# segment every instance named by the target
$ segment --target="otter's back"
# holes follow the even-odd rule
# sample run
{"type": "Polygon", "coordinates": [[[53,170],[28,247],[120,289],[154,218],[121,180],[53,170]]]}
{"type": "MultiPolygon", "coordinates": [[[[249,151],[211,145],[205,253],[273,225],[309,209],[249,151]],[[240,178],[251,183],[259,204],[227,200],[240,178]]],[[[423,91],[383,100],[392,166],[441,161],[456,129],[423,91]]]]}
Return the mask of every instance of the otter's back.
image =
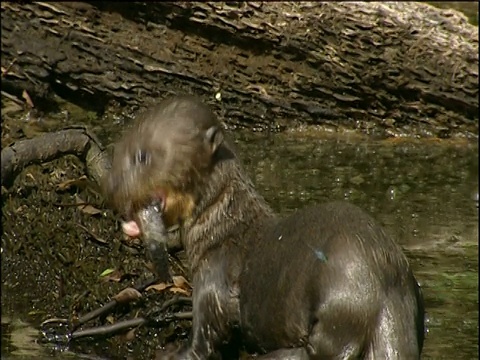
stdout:
{"type": "MultiPolygon", "coordinates": [[[[290,347],[292,339],[307,339],[314,319],[322,305],[335,303],[335,309],[345,309],[344,313],[329,314],[338,325],[348,328],[359,327],[359,331],[351,333],[372,334],[383,301],[389,293],[395,293],[401,298],[406,297],[416,302],[413,288],[411,283],[413,278],[407,260],[399,247],[368,214],[357,207],[345,202],[335,202],[302,209],[287,217],[273,222],[265,227],[264,231],[251,239],[241,283],[240,305],[242,326],[246,329],[246,336],[266,350],[281,346],[290,347]],[[259,316],[255,314],[271,314],[271,316],[259,316]]],[[[350,341],[347,334],[345,344],[350,341]]]]}

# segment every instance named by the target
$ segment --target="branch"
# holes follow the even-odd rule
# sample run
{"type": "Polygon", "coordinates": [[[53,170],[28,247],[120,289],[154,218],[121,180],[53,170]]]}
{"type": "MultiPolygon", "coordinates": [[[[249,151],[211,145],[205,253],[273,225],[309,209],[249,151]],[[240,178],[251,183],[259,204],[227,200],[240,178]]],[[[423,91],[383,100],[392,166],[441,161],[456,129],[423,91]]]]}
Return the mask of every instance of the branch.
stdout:
{"type": "Polygon", "coordinates": [[[111,160],[101,144],[85,127],[73,127],[58,131],[59,132],[49,133],[30,139],[18,141],[1,150],[1,184],[7,188],[12,185],[17,175],[26,167],[33,164],[39,164],[53,160],[69,154],[75,155],[85,163],[88,176],[99,185],[106,170],[110,168],[111,160]]]}

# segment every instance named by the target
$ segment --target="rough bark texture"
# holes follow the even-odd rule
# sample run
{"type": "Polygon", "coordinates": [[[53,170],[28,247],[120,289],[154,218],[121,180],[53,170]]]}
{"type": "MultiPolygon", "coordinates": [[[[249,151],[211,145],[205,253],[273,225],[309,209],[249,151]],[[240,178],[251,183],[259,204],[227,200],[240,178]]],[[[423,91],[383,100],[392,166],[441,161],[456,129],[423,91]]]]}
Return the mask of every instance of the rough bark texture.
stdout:
{"type": "Polygon", "coordinates": [[[45,3],[20,4],[1,2],[2,90],[18,96],[26,89],[37,103],[54,93],[84,106],[101,110],[113,100],[121,104],[144,106],[171,93],[196,93],[214,106],[228,125],[255,128],[291,128],[301,124],[317,124],[329,127],[354,128],[369,133],[447,136],[478,133],[478,29],[457,12],[437,9],[420,3],[285,2],[211,3],[117,3],[113,2],[45,3]],[[215,94],[221,92],[221,101],[215,101],[215,94]]]}
{"type": "Polygon", "coordinates": [[[76,128],[72,129],[67,129],[53,133],[49,133],[30,139],[21,140],[1,150],[1,185],[8,187],[12,185],[17,175],[26,167],[32,164],[39,164],[59,158],[65,155],[73,154],[80,158],[86,165],[87,172],[92,180],[101,187],[101,180],[105,173],[111,167],[111,160],[108,153],[94,135],[89,133],[85,128],[76,128]]]}

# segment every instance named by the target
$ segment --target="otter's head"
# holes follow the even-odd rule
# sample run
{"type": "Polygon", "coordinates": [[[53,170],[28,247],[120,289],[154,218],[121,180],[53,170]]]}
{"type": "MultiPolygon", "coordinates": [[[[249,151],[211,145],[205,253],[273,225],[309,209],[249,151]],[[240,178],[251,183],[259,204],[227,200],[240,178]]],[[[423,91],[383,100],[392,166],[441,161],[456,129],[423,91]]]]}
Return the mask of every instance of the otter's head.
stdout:
{"type": "Polygon", "coordinates": [[[138,210],[147,206],[154,200],[159,200],[162,207],[164,223],[168,227],[174,225],[191,216],[197,200],[199,187],[202,177],[207,177],[215,163],[215,154],[223,142],[223,135],[219,122],[207,106],[195,98],[183,96],[165,100],[139,116],[135,124],[115,146],[111,170],[106,177],[104,185],[106,196],[113,206],[128,220],[133,219],[138,210]]]}

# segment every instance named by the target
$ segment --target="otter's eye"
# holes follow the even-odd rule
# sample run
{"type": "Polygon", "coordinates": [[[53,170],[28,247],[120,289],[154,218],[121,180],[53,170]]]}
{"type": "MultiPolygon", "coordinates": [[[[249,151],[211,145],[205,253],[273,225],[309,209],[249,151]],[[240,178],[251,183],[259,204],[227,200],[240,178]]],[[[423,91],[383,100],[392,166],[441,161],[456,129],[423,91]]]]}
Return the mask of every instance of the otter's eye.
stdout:
{"type": "Polygon", "coordinates": [[[150,153],[146,152],[148,151],[142,150],[141,149],[137,151],[133,158],[133,163],[136,165],[140,164],[147,165],[150,163],[151,158],[150,153]]]}

